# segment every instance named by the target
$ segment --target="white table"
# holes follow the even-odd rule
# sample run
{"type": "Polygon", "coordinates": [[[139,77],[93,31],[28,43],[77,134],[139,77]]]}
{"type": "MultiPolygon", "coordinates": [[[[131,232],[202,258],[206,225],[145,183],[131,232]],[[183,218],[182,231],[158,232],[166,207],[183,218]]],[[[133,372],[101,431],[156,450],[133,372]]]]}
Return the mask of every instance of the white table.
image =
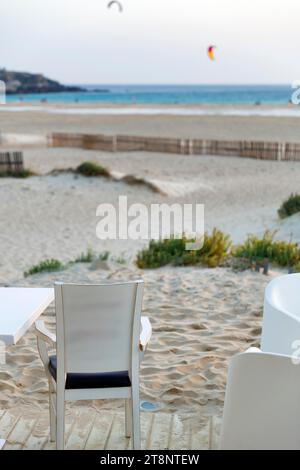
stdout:
{"type": "MultiPolygon", "coordinates": [[[[19,339],[23,336],[30,327],[50,304],[54,299],[54,289],[48,288],[0,288],[0,342],[0,346],[7,346],[16,344],[19,339]]],[[[5,440],[0,439],[0,450],[5,443],[5,440]]]]}

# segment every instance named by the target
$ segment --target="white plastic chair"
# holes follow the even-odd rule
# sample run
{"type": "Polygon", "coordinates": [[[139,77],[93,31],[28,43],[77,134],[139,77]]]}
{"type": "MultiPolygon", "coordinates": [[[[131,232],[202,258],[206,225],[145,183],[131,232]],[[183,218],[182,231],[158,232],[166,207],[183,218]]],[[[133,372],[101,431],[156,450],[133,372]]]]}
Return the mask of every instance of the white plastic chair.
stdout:
{"type": "Polygon", "coordinates": [[[261,349],[252,348],[245,353],[236,355],[230,362],[224,408],[221,442],[221,449],[300,449],[300,370],[299,366],[300,348],[300,274],[279,276],[270,282],[265,291],[263,322],[261,349]]]}
{"type": "Polygon", "coordinates": [[[252,348],[241,354],[234,356],[230,363],[225,400],[220,446],[224,450],[280,450],[291,449],[300,450],[300,366],[294,364],[291,357],[275,354],[262,352],[256,348],[252,348]]]}
{"type": "Polygon", "coordinates": [[[300,274],[291,274],[278,277],[270,282],[265,291],[262,338],[261,345],[262,350],[266,352],[274,352],[286,355],[293,355],[296,349],[300,347],[300,274]]]}
{"type": "Polygon", "coordinates": [[[140,357],[146,349],[151,336],[151,325],[147,317],[141,317],[143,281],[98,285],[80,285],[55,283],[56,327],[56,336],[47,330],[43,321],[36,322],[36,332],[38,339],[38,347],[49,383],[50,429],[51,441],[56,441],[57,449],[64,449],[65,411],[65,402],[69,400],[87,400],[121,398],[125,398],[125,416],[126,422],[125,433],[127,437],[132,437],[132,445],[134,449],[140,449],[139,376],[140,357]],[[56,346],[56,356],[49,357],[46,342],[56,346]]]}

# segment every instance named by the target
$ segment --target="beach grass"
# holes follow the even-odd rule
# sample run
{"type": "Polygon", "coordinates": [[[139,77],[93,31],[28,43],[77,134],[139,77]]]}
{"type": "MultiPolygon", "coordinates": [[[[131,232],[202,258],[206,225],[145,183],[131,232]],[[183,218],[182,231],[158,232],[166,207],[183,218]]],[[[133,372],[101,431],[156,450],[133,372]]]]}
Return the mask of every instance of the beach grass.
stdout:
{"type": "Polygon", "coordinates": [[[300,273],[300,261],[294,265],[292,269],[292,272],[295,273],[300,273]]]}
{"type": "MultiPolygon", "coordinates": [[[[81,253],[75,260],[65,263],[61,262],[60,260],[54,259],[47,259],[31,267],[31,268],[24,272],[24,277],[26,277],[45,272],[51,272],[60,271],[69,267],[77,263],[91,263],[94,261],[107,261],[110,256],[110,252],[106,251],[97,255],[95,254],[93,250],[89,248],[86,252],[81,253]]],[[[122,260],[120,258],[119,264],[122,264],[122,260]]]]}
{"type": "Polygon", "coordinates": [[[102,261],[107,261],[110,257],[110,253],[109,251],[105,251],[105,252],[99,254],[97,258],[97,260],[102,261]]]}
{"type": "Polygon", "coordinates": [[[29,270],[24,272],[24,277],[27,277],[36,274],[46,272],[53,272],[58,271],[64,269],[64,264],[60,261],[56,259],[49,259],[42,261],[36,265],[32,266],[29,270]]]}
{"type": "Polygon", "coordinates": [[[0,172],[0,178],[8,177],[17,178],[23,179],[31,177],[36,175],[34,172],[28,169],[24,169],[16,172],[11,171],[5,172],[0,172]]]}
{"type": "Polygon", "coordinates": [[[282,219],[286,218],[296,213],[300,212],[300,194],[291,194],[288,199],[284,201],[278,211],[278,216],[282,219]]]}
{"type": "Polygon", "coordinates": [[[185,246],[189,243],[195,243],[195,240],[184,237],[180,239],[173,238],[154,241],[150,241],[149,246],[138,253],[136,261],[137,266],[142,269],[150,269],[157,268],[168,265],[180,266],[203,265],[213,268],[219,266],[229,253],[231,245],[230,237],[219,230],[214,229],[210,235],[206,233],[204,237],[202,250],[193,250],[187,251],[185,246]]]}
{"type": "Polygon", "coordinates": [[[278,241],[274,240],[275,234],[267,230],[261,238],[253,235],[249,235],[243,244],[233,246],[229,236],[215,228],[210,235],[206,233],[204,237],[203,246],[201,250],[186,250],[186,244],[196,241],[185,238],[177,239],[173,238],[156,241],[150,241],[149,245],[138,253],[136,260],[137,266],[142,269],[153,269],[162,267],[167,265],[180,266],[189,266],[200,265],[212,268],[219,266],[224,266],[231,267],[235,270],[241,270],[250,269],[253,265],[262,266],[267,262],[282,267],[287,267],[300,270],[300,250],[297,243],[290,241],[278,241]]]}
{"type": "Polygon", "coordinates": [[[300,262],[300,251],[297,243],[289,241],[274,241],[275,234],[267,230],[261,238],[253,235],[249,235],[245,242],[238,246],[233,248],[232,255],[237,258],[248,259],[253,261],[260,262],[266,259],[275,264],[281,267],[290,267],[295,265],[300,262]]]}
{"type": "Polygon", "coordinates": [[[102,166],[96,163],[88,161],[86,161],[79,165],[76,169],[76,173],[80,174],[87,177],[100,177],[98,176],[110,177],[110,174],[109,170],[102,166]]]}
{"type": "Polygon", "coordinates": [[[95,258],[95,254],[92,249],[89,248],[86,252],[87,253],[81,253],[81,255],[77,257],[74,261],[74,263],[91,263],[95,258]]]}

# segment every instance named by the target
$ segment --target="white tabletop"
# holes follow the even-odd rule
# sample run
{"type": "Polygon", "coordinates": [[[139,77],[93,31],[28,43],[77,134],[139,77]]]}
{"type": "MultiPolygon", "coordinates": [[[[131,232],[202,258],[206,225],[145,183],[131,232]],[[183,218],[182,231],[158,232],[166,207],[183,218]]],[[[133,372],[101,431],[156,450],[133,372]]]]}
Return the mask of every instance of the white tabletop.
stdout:
{"type": "Polygon", "coordinates": [[[54,289],[50,288],[0,288],[0,341],[3,341],[7,345],[17,344],[17,342],[26,332],[35,321],[51,303],[54,299],[54,289]]]}

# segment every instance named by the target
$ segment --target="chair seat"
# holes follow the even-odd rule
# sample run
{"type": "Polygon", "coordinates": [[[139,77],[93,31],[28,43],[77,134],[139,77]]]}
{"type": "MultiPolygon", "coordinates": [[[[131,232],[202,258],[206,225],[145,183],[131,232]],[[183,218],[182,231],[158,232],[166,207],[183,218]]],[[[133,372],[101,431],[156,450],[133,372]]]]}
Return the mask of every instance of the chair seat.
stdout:
{"type": "MultiPolygon", "coordinates": [[[[131,382],[129,376],[128,371],[123,371],[119,372],[91,373],[67,373],[66,384],[66,389],[81,389],[104,388],[108,388],[131,387],[131,382]]],[[[54,380],[56,380],[57,366],[57,357],[52,355],[49,359],[49,370],[54,380]]]]}

